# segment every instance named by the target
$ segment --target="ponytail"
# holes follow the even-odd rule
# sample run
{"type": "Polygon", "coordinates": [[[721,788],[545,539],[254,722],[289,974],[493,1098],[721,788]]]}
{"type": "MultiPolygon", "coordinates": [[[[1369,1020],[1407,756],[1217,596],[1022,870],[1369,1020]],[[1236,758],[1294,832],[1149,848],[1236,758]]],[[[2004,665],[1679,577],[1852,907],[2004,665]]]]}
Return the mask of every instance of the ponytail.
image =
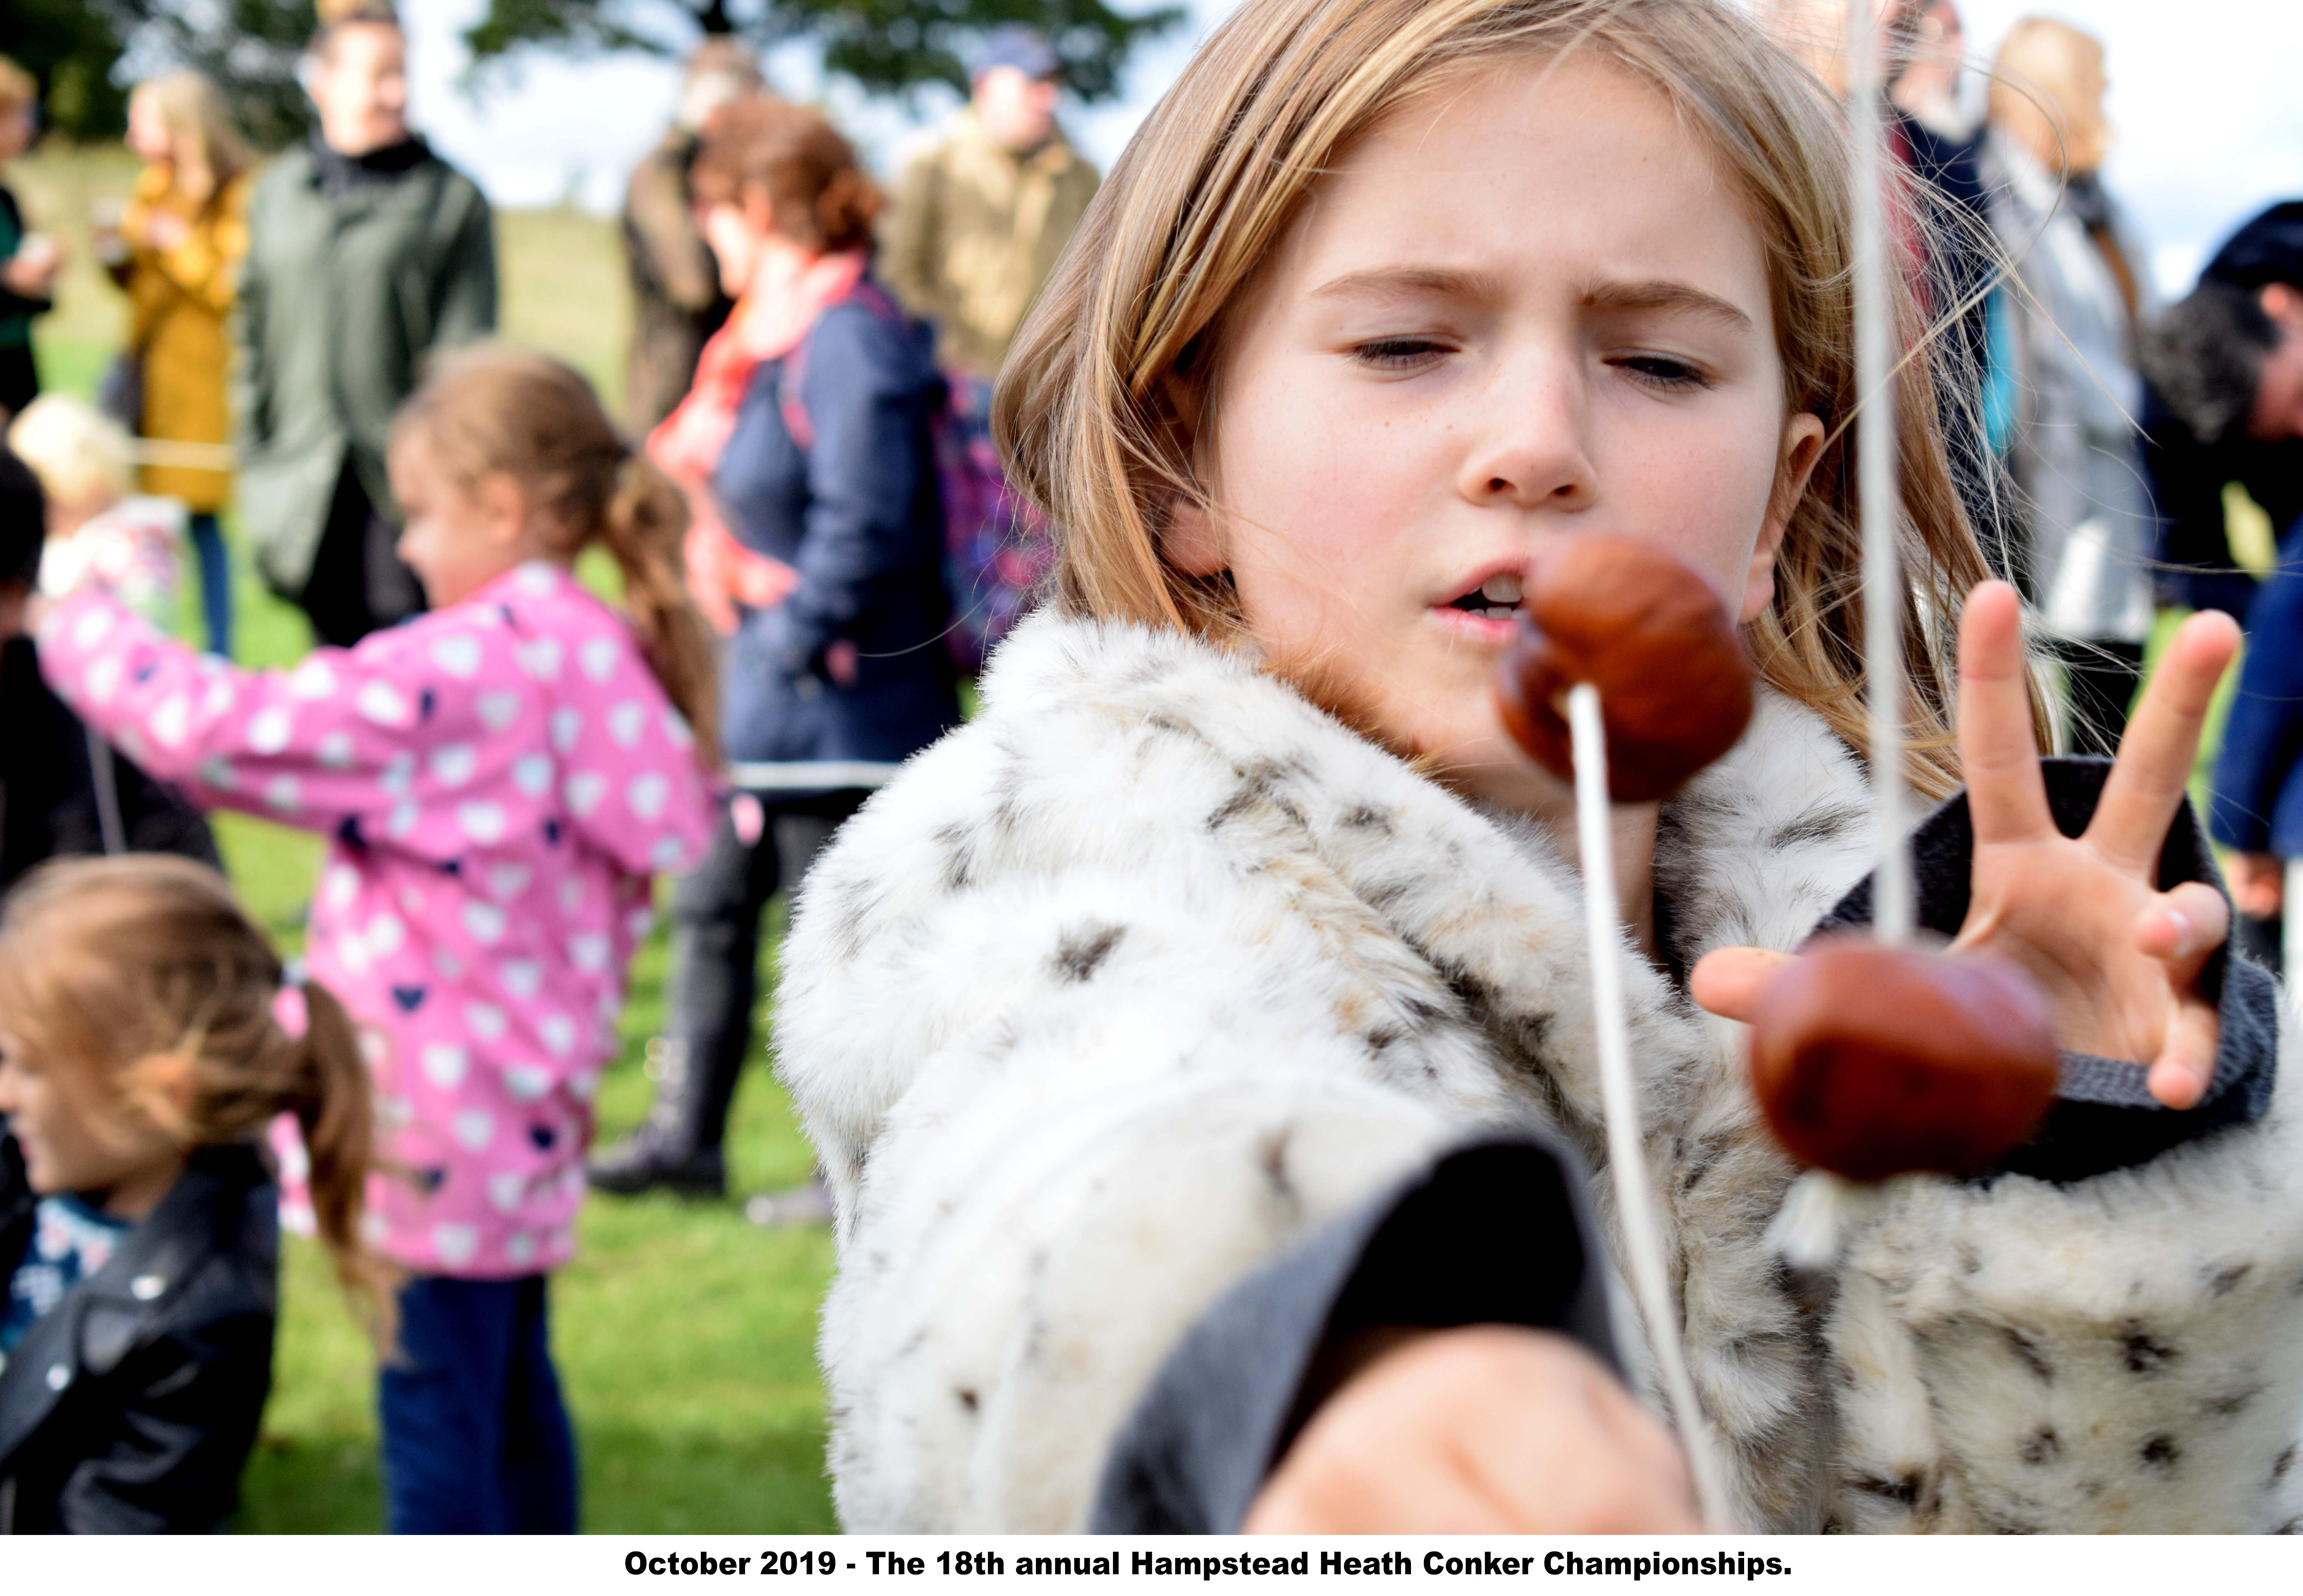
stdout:
{"type": "Polygon", "coordinates": [[[586,543],[599,542],[614,559],[622,577],[625,609],[652,673],[694,733],[698,762],[711,770],[719,761],[716,659],[713,634],[687,590],[684,573],[685,496],[668,476],[628,447],[616,432],[586,380],[571,367],[550,357],[500,349],[479,349],[450,357],[401,408],[394,421],[394,440],[420,431],[429,460],[467,489],[491,473],[502,472],[522,483],[561,559],[572,560],[586,543]]]}
{"type": "Polygon", "coordinates": [[[624,607],[638,634],[643,654],[664,692],[694,731],[699,761],[708,769],[718,766],[718,687],[713,634],[687,589],[684,573],[684,537],[688,519],[684,495],[671,479],[638,451],[628,453],[618,470],[613,494],[599,521],[598,540],[616,561],[623,578],[624,607]]]}
{"type": "Polygon", "coordinates": [[[388,1347],[392,1340],[395,1272],[370,1249],[362,1232],[366,1183],[374,1158],[374,1118],[368,1069],[359,1048],[356,1026],[337,998],[318,982],[307,979],[283,988],[283,997],[301,996],[303,1036],[288,1037],[295,1051],[290,1067],[286,1105],[295,1117],[309,1162],[308,1185],[318,1238],[329,1254],[340,1284],[349,1298],[364,1308],[378,1344],[388,1347]]]}
{"type": "Polygon", "coordinates": [[[383,1348],[391,1345],[396,1274],[363,1238],[364,1191],[373,1158],[374,1121],[369,1075],[352,1021],[333,994],[283,964],[214,869],[173,855],[130,854],[52,861],[31,874],[11,895],[0,921],[0,1008],[12,1029],[43,1055],[103,1073],[105,1086],[190,1152],[201,1147],[260,1143],[267,1126],[285,1113],[297,1121],[310,1163],[310,1188],[317,1228],[343,1289],[383,1348]]]}

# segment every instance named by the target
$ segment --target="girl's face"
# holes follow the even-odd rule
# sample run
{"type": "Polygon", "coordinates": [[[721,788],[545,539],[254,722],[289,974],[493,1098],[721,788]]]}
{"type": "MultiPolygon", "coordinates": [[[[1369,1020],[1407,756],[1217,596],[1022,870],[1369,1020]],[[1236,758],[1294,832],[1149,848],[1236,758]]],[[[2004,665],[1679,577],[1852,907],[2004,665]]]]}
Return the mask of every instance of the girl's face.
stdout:
{"type": "Polygon", "coordinates": [[[1573,56],[1518,63],[1421,100],[1364,139],[1320,185],[1234,315],[1219,358],[1200,455],[1220,512],[1182,512],[1168,533],[1168,558],[1197,575],[1229,569],[1252,633],[1279,668],[1401,750],[1427,757],[1473,794],[1525,810],[1556,810],[1563,789],[1516,751],[1500,727],[1490,686],[1523,575],[1548,540],[1582,530],[1634,533],[1665,544],[1708,577],[1742,621],[1770,601],[1774,554],[1823,432],[1813,416],[1787,416],[1763,246],[1726,181],[1658,94],[1616,69],[1573,56]]]}
{"type": "Polygon", "coordinates": [[[516,479],[502,472],[488,473],[468,489],[438,469],[419,435],[401,440],[391,450],[389,461],[392,488],[405,518],[397,545],[400,557],[415,571],[433,608],[452,606],[540,551],[531,546],[526,496],[516,479]]]}
{"type": "Polygon", "coordinates": [[[173,162],[173,139],[155,95],[141,91],[132,94],[129,102],[126,142],[132,152],[141,160],[155,164],[173,162]]]}
{"type": "Polygon", "coordinates": [[[158,1200],[181,1172],[183,1155],[164,1130],[107,1089],[97,1069],[37,1055],[13,1037],[0,1035],[0,1110],[21,1147],[30,1187],[41,1195],[71,1192],[103,1197],[113,1211],[134,1218],[158,1200]]]}

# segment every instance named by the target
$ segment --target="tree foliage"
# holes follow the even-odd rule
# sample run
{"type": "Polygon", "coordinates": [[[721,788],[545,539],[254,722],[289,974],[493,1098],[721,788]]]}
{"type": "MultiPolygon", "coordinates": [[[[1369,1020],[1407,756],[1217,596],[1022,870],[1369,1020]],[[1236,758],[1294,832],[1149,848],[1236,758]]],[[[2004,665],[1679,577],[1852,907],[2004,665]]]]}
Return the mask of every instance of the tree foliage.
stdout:
{"type": "Polygon", "coordinates": [[[826,69],[873,91],[898,91],[940,80],[966,91],[967,51],[974,41],[1000,24],[1023,23],[1041,30],[1064,60],[1066,85],[1086,100],[1102,99],[1118,92],[1120,71],[1135,46],[1182,21],[1185,7],[1171,4],[1122,13],[1101,0],[492,0],[486,15],[464,34],[477,64],[497,60],[526,47],[584,52],[637,50],[663,55],[680,53],[703,35],[742,35],[764,46],[805,37],[821,45],[826,69]]]}
{"type": "Polygon", "coordinates": [[[222,85],[244,131],[262,147],[279,147],[303,137],[313,114],[298,77],[299,59],[316,28],[314,0],[114,0],[134,17],[136,55],[198,69],[222,85]]]}
{"type": "Polygon", "coordinates": [[[94,138],[118,131],[124,122],[125,94],[113,82],[113,69],[123,52],[124,39],[116,18],[90,0],[0,0],[0,53],[14,60],[39,82],[46,121],[79,138],[94,138]]]}
{"type": "Polygon", "coordinates": [[[46,121],[76,139],[115,137],[123,130],[128,80],[180,66],[196,67],[220,82],[248,134],[262,145],[279,146],[301,136],[311,113],[296,76],[299,58],[316,25],[314,0],[0,0],[0,52],[16,59],[41,82],[46,121]]]}

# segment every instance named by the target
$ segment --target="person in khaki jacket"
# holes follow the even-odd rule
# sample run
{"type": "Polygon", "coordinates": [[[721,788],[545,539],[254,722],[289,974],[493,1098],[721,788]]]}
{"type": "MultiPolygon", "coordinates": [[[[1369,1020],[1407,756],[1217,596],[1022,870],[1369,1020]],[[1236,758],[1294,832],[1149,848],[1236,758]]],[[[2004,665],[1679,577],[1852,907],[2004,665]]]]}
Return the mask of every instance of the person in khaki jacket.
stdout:
{"type": "Polygon", "coordinates": [[[991,33],[974,69],[971,103],[955,116],[937,142],[911,163],[898,185],[878,263],[886,280],[914,312],[937,323],[939,365],[987,391],[1023,315],[1050,273],[1097,189],[1100,174],[1065,140],[1055,118],[1061,61],[1047,41],[1027,29],[1007,26],[991,33]]]}
{"type": "MultiPolygon", "coordinates": [[[[130,101],[128,142],[145,163],[116,230],[98,228],[98,252],[130,301],[129,349],[140,368],[140,415],[118,416],[146,438],[192,444],[227,445],[232,437],[226,384],[232,353],[228,320],[236,304],[240,265],[248,251],[247,210],[255,162],[235,129],[221,89],[197,71],[181,71],[139,84],[130,101]]],[[[146,465],[139,486],[184,503],[198,562],[209,650],[227,657],[231,651],[231,575],[217,515],[232,499],[231,473],[180,462],[146,465]]]]}

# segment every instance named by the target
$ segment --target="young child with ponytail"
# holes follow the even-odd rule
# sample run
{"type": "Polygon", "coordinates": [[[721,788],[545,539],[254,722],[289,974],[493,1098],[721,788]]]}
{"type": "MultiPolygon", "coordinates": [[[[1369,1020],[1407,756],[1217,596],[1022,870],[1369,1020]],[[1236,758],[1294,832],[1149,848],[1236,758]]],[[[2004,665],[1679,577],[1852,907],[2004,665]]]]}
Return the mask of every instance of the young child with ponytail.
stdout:
{"type": "Polygon", "coordinates": [[[448,363],[402,409],[389,460],[407,522],[399,550],[426,584],[432,612],[344,650],[319,649],[287,673],[239,671],[170,642],[102,591],[51,606],[40,624],[42,665],[59,694],[157,776],[182,783],[196,800],[309,828],[330,838],[310,920],[309,962],[358,1021],[376,1083],[384,1154],[370,1195],[377,1247],[411,1275],[400,1295],[399,1352],[380,1376],[390,1527],[405,1532],[570,1531],[576,1519],[572,1441],[546,1347],[545,1275],[571,1256],[596,1084],[612,1052],[627,963],[649,916],[649,875],[693,866],[714,820],[713,670],[705,625],[688,601],[678,569],[685,515],[676,488],[623,445],[581,376],[540,357],[483,350],[448,363]],[[623,614],[577,583],[571,562],[595,542],[613,555],[623,576],[623,614]]]}
{"type": "Polygon", "coordinates": [[[214,869],[185,859],[133,854],[47,865],[12,895],[0,927],[0,1533],[212,1532],[229,1516],[269,1387],[276,1302],[276,1198],[257,1144],[269,1120],[289,1113],[300,1128],[319,1234],[347,1290],[389,1340],[388,1271],[360,1238],[371,1131],[370,1088],[350,1017],[324,985],[287,970],[214,869]]]}

